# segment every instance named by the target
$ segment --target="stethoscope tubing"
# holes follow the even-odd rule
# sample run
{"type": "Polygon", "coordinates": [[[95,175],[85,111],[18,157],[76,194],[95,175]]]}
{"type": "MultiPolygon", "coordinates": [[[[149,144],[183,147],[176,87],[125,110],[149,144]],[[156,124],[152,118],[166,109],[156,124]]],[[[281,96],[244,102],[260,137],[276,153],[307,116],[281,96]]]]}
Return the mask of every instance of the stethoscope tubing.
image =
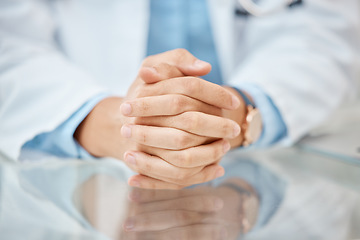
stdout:
{"type": "Polygon", "coordinates": [[[238,0],[241,6],[250,14],[257,17],[260,17],[282,11],[286,8],[292,3],[293,3],[293,0],[284,0],[270,8],[263,8],[257,4],[252,0],[238,0]]]}

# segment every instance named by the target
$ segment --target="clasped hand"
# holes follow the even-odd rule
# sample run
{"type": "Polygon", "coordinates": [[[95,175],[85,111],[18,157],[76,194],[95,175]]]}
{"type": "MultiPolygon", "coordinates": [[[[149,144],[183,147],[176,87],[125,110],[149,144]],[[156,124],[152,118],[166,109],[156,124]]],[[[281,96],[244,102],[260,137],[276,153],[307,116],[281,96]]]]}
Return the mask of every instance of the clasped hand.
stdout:
{"type": "Polygon", "coordinates": [[[161,189],[178,189],[195,184],[207,182],[223,175],[225,171],[218,163],[224,155],[231,147],[229,141],[240,136],[240,130],[238,123],[226,117],[224,113],[232,111],[240,107],[240,98],[224,87],[208,82],[197,76],[204,76],[211,71],[211,65],[197,59],[185,50],[178,49],[157,55],[151,56],[145,59],[137,77],[124,98],[114,97],[105,99],[98,104],[78,128],[74,136],[84,148],[94,156],[103,157],[109,156],[124,160],[129,167],[139,174],[129,179],[129,184],[134,187],[161,189]]]}
{"type": "Polygon", "coordinates": [[[230,150],[230,144],[228,140],[237,137],[240,133],[240,128],[237,123],[229,119],[222,117],[222,109],[236,109],[240,104],[238,98],[224,88],[194,76],[207,74],[211,68],[209,64],[198,60],[185,50],[175,50],[147,58],[140,70],[138,78],[130,89],[127,96],[121,106],[121,113],[127,117],[126,122],[121,129],[122,136],[133,143],[132,147],[124,154],[124,159],[128,166],[140,174],[131,178],[129,182],[132,186],[147,188],[179,188],[212,180],[225,174],[223,168],[217,164],[226,152],[230,150]]]}

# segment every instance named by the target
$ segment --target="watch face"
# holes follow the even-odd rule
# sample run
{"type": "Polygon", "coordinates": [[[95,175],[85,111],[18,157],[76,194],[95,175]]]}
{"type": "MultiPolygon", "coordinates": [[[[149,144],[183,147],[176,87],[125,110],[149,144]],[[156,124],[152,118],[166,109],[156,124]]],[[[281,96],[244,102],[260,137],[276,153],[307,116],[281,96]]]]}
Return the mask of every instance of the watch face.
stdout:
{"type": "Polygon", "coordinates": [[[261,115],[258,109],[250,109],[246,118],[247,124],[247,129],[245,134],[245,138],[249,143],[250,144],[257,141],[260,137],[262,132],[262,120],[261,115]]]}

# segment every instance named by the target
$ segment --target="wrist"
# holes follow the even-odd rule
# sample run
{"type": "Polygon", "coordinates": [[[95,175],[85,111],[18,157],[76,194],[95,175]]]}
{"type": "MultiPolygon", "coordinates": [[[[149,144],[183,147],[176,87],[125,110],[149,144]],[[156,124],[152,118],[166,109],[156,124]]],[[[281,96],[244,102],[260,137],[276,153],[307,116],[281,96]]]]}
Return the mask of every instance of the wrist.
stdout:
{"type": "Polygon", "coordinates": [[[124,121],[123,122],[123,117],[120,112],[120,106],[123,101],[123,99],[119,97],[110,97],[104,99],[97,104],[82,122],[78,126],[74,134],[75,139],[87,152],[96,157],[105,157],[109,156],[121,158],[123,153],[121,149],[124,145],[124,141],[120,135],[120,130],[124,121]]]}

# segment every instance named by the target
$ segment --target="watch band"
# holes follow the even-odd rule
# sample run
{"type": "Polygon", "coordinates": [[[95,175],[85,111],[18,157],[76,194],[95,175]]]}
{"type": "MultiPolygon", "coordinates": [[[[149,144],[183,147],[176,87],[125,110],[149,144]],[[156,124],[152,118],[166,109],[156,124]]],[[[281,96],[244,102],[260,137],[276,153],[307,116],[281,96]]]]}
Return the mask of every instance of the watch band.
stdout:
{"type": "Polygon", "coordinates": [[[253,107],[254,108],[256,107],[254,103],[245,95],[247,94],[242,93],[244,92],[239,89],[235,87],[231,87],[234,89],[239,93],[244,100],[247,106],[248,105],[249,105],[253,107]]]}
{"type": "Polygon", "coordinates": [[[261,135],[262,129],[261,119],[261,115],[259,109],[257,109],[255,103],[249,99],[249,98],[245,93],[245,92],[237,88],[232,88],[237,91],[242,98],[246,105],[245,108],[245,117],[244,122],[240,125],[243,138],[242,146],[246,147],[257,141],[261,135]]]}
{"type": "MultiPolygon", "coordinates": [[[[247,17],[251,15],[249,12],[244,9],[240,8],[236,8],[235,11],[235,15],[241,17],[247,17]]],[[[292,0],[288,5],[287,7],[291,9],[292,8],[303,5],[304,1],[305,0],[292,0]]]]}

